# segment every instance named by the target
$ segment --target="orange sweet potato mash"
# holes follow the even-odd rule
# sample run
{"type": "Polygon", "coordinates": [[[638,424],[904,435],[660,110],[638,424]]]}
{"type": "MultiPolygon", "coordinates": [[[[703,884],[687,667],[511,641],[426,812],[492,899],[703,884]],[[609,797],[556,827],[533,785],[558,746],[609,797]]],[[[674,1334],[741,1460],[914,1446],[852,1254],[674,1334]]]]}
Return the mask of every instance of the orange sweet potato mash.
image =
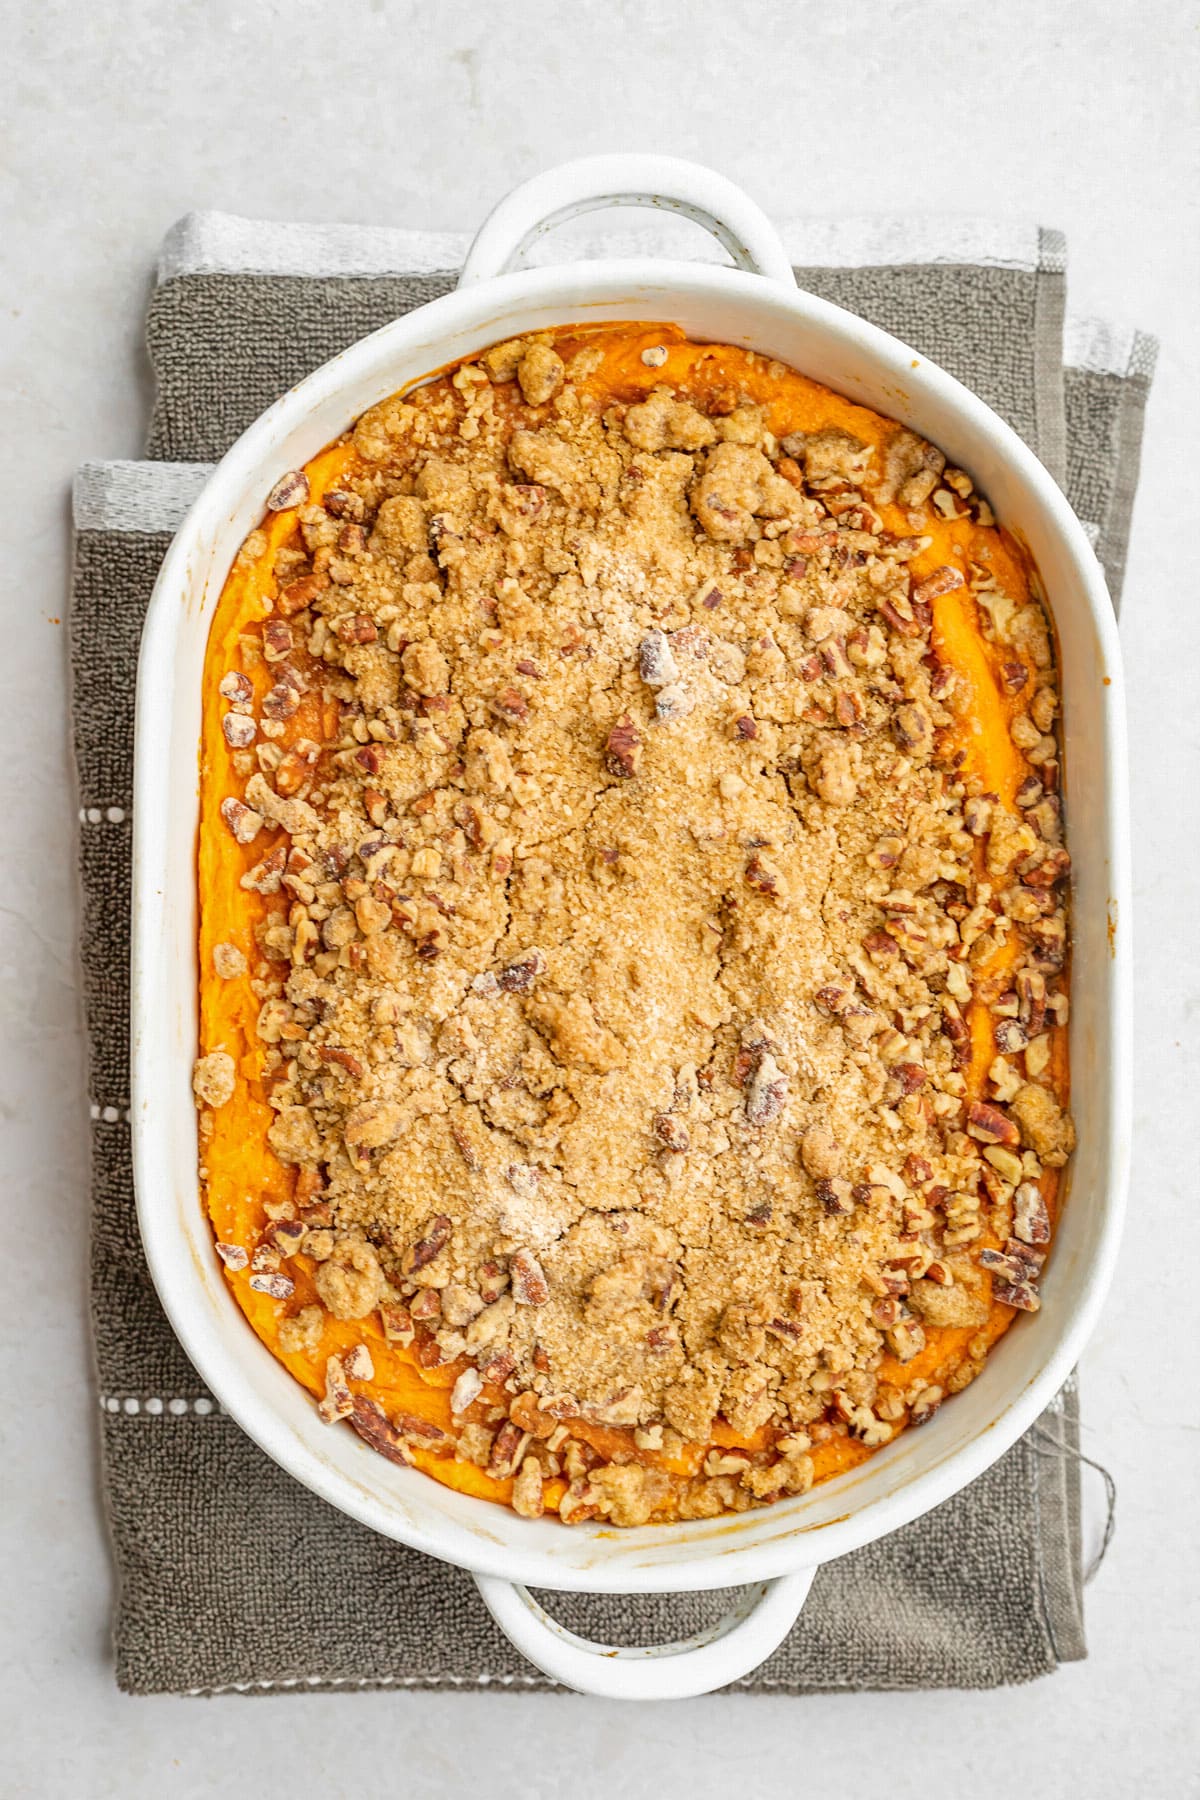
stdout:
{"type": "MultiPolygon", "coordinates": [[[[358,1319],[325,1315],[317,1344],[302,1345],[282,1327],[319,1300],[316,1262],[301,1248],[282,1260],[270,1247],[271,1227],[282,1219],[323,1223],[320,1174],[282,1161],[268,1142],[278,1062],[258,1032],[259,1013],[274,976],[260,933],[280,912],[280,898],[244,885],[243,879],[286,832],[243,844],[229,827],[229,800],[243,802],[265,741],[280,793],[318,789],[341,727],[338,703],[321,684],[322,664],[300,645],[291,656],[305,687],[293,711],[250,743],[229,732],[231,677],[242,678],[240,718],[260,718],[278,670],[263,654],[263,621],[305,615],[302,589],[279,555],[302,544],[303,506],[268,511],[231,570],[213,620],[205,672],[198,869],[201,1058],[224,1052],[234,1060],[232,1095],[215,1105],[201,1088],[202,1180],[215,1239],[246,1254],[230,1256],[226,1279],[251,1328],[317,1399],[326,1394],[328,1360],[367,1346],[371,1375],[350,1383],[355,1396],[373,1402],[402,1432],[374,1433],[375,1445],[451,1487],[506,1504],[514,1481],[453,1454],[462,1420],[491,1422],[506,1415],[514,1397],[502,1380],[489,1380],[461,1417],[451,1415],[450,1390],[474,1361],[465,1353],[443,1361],[419,1327],[407,1343],[386,1332],[378,1309],[358,1319]]],[[[752,406],[779,445],[842,432],[885,462],[899,427],[780,364],[737,349],[691,342],[673,325],[569,328],[540,340],[568,365],[583,408],[624,411],[660,389],[718,419],[752,406]]],[[[1000,811],[1013,814],[1019,791],[1039,774],[1013,724],[1027,714],[1037,681],[993,628],[970,578],[931,594],[930,656],[954,675],[953,716],[938,728],[937,764],[1000,811]]],[[[1037,597],[1036,579],[1020,546],[979,507],[947,500],[942,509],[893,497],[873,499],[880,531],[922,541],[908,565],[914,587],[939,571],[987,568],[1011,615],[1037,597]]],[[[554,1418],[599,1461],[643,1464],[676,1478],[660,1484],[650,1517],[677,1517],[680,1488],[730,1447],[763,1454],[782,1433],[776,1423],[738,1429],[717,1414],[707,1443],[673,1435],[658,1449],[633,1427],[560,1412],[554,1418]]],[[[884,1345],[873,1372],[881,1390],[937,1396],[928,1407],[905,1402],[895,1423],[927,1415],[977,1367],[1014,1318],[1014,1305],[992,1298],[984,1323],[926,1326],[921,1347],[903,1359],[884,1345]]],[[[995,1004],[1011,987],[1023,940],[1016,929],[996,932],[974,960],[959,1062],[964,1119],[971,1102],[1000,1105],[990,1074],[997,1057],[995,1004]]],[[[308,463],[298,493],[310,509],[372,471],[350,434],[308,463]]],[[[833,1408],[808,1426],[813,1480],[827,1480],[872,1453],[833,1408]]],[[[1047,1014],[1041,1083],[1061,1107],[1069,1097],[1066,1031],[1047,1014]]],[[[988,1295],[994,1280],[980,1253],[1003,1254],[994,1206],[984,1206],[976,1239],[963,1247],[988,1295]]],[[[408,397],[417,414],[468,390],[450,372],[408,397]]],[[[516,381],[494,387],[493,414],[519,423],[531,410],[516,381]]],[[[570,1478],[548,1466],[539,1509],[558,1510],[570,1478]]],[[[1060,1169],[1045,1162],[1034,1180],[1053,1219],[1060,1169]]],[[[804,479],[803,458],[777,453],[777,471],[799,488],[804,479]]],[[[978,835],[969,854],[981,879],[989,838],[978,835]]],[[[980,1162],[985,1200],[998,1177],[991,1163],[980,1162]]]]}

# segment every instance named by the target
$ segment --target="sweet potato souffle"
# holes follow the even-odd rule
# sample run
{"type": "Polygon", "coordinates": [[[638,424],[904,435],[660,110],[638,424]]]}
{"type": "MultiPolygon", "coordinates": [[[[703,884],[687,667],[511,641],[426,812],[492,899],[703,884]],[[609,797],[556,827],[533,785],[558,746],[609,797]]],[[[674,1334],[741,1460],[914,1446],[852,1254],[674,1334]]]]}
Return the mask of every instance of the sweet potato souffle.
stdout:
{"type": "Polygon", "coordinates": [[[913,433],[767,358],[655,324],[563,329],[501,344],[370,410],[346,437],[279,481],[227,580],[211,632],[206,668],[199,859],[201,1040],[195,1074],[204,1191],[232,1295],[333,1428],[342,1420],[384,1456],[522,1514],[621,1525],[718,1516],[793,1495],[858,1463],[969,1384],[1018,1311],[1035,1312],[1072,1130],[1067,1107],[1068,934],[1054,647],[1035,570],[965,474],[913,433]]]}

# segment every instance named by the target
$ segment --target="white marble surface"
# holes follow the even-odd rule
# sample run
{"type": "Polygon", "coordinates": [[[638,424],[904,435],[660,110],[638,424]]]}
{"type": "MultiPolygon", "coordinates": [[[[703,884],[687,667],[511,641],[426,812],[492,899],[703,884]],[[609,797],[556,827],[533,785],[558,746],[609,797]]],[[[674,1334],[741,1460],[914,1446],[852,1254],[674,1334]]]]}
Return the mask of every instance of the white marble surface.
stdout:
{"type": "Polygon", "coordinates": [[[546,0],[540,4],[326,0],[125,0],[0,0],[6,56],[0,249],[5,539],[4,767],[20,773],[4,804],[2,1171],[8,1210],[0,1331],[10,1377],[2,1415],[5,1571],[0,1647],[0,1791],[13,1795],[97,1797],[463,1792],[482,1778],[490,1796],[719,1793],[958,1794],[1180,1795],[1197,1791],[1195,1479],[1196,1051],[1199,715],[1184,685],[1200,658],[1195,582],[1197,342],[1200,19],[1195,0],[1018,0],[985,9],[930,0],[864,0],[852,7],[711,0],[546,0]],[[1020,1692],[794,1699],[721,1698],[643,1711],[564,1697],[460,1694],[132,1701],[113,1689],[106,1645],[110,1574],[95,1499],[92,1386],[84,1321],[87,1124],[75,968],[74,817],[63,702],[67,482],[82,457],[137,455],[148,399],[139,324],[156,245],[174,216],[197,205],[267,216],[468,228],[510,183],[564,156],[620,146],[665,149],[723,166],[776,214],[932,210],[1032,215],[1069,232],[1072,304],[1155,330],[1164,344],[1150,416],[1122,625],[1131,679],[1138,964],[1137,1147],[1131,1227],[1114,1293],[1084,1365],[1087,1449],[1112,1467],[1120,1486],[1119,1534],[1089,1597],[1090,1660],[1020,1692]]]}

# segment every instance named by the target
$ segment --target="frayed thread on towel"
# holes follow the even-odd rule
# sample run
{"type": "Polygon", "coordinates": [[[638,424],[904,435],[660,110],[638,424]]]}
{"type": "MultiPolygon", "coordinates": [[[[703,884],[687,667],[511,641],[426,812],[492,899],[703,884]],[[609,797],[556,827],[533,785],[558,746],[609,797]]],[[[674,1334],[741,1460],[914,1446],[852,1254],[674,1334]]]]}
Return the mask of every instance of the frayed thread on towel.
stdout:
{"type": "Polygon", "coordinates": [[[1117,1487],[1114,1477],[1106,1467],[1076,1447],[1063,1441],[1047,1428],[1043,1418],[1034,1426],[1031,1434],[1041,1453],[1051,1452],[1090,1469],[1099,1475],[1103,1483],[1106,1497],[1106,1516],[1099,1547],[1083,1575],[1085,1585],[1090,1584],[1103,1564],[1115,1533],[1117,1487]]]}

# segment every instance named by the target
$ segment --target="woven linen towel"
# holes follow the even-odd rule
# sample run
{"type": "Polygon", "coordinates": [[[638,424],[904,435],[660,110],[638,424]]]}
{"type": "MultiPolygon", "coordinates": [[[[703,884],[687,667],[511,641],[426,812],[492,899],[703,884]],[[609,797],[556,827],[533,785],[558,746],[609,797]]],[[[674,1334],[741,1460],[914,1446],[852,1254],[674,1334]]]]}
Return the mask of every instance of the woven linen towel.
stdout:
{"type": "MultiPolygon", "coordinates": [[[[133,689],[141,621],[164,550],[211,462],[276,395],[349,343],[453,285],[465,239],[380,230],[270,225],[206,213],[183,219],[166,240],[147,326],[157,388],[146,463],[88,464],[77,477],[71,640],[83,890],[82,961],[91,1050],[93,1331],[100,1392],[103,1474],[117,1575],[116,1678],[127,1691],[195,1694],[384,1687],[551,1687],[493,1627],[468,1576],[368,1532],[308,1493],[267,1459],[202,1388],[159,1308],[142,1256],[134,1214],[128,1120],[127,975],[133,689]]],[[[1084,1655],[1077,1397],[1071,1383],[1035,1428],[966,1492],[895,1534],[821,1570],[799,1623],[774,1657],[739,1685],[749,1691],[990,1686],[1028,1680],[1084,1655]]],[[[1063,370],[1064,245],[1057,233],[951,220],[803,225],[786,234],[802,285],[877,322],[961,377],[1012,423],[1066,486],[1117,591],[1120,587],[1154,345],[1141,334],[1070,324],[1063,370]]],[[[568,1625],[611,1642],[654,1642],[699,1629],[725,1607],[726,1594],[623,1598],[554,1595],[549,1604],[568,1625]]]]}

